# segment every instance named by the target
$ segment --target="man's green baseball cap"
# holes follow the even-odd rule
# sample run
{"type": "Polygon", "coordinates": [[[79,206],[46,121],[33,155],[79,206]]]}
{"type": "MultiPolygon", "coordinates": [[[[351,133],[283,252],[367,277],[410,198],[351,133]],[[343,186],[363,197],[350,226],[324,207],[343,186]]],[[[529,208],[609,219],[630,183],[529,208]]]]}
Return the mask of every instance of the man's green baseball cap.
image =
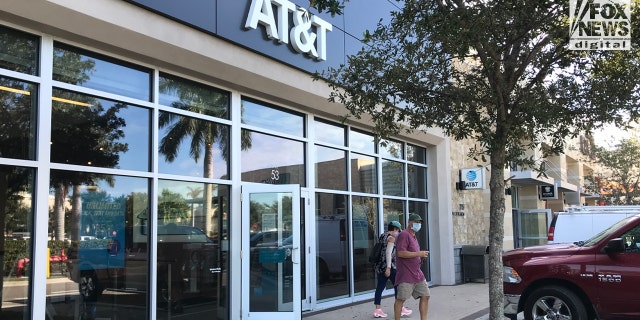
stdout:
{"type": "Polygon", "coordinates": [[[413,213],[410,213],[409,216],[409,221],[421,221],[423,220],[421,216],[417,214],[413,213]]]}

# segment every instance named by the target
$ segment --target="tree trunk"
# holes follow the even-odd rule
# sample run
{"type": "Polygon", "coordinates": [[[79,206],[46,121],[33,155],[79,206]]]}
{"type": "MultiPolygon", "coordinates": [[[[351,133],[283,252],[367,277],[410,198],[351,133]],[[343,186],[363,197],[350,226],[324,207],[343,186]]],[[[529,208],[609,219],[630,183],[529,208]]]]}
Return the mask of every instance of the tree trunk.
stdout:
{"type": "Polygon", "coordinates": [[[489,273],[490,320],[500,320],[504,319],[503,291],[502,258],[504,231],[505,198],[504,189],[505,183],[504,179],[505,157],[505,152],[504,147],[494,151],[491,156],[490,197],[490,217],[489,240],[489,273]]]}
{"type": "Polygon", "coordinates": [[[53,212],[54,220],[56,224],[56,228],[54,231],[54,236],[56,240],[65,240],[65,232],[64,228],[65,222],[65,206],[66,190],[65,186],[61,183],[56,183],[54,187],[54,201],[53,212]]]}
{"type": "Polygon", "coordinates": [[[73,241],[80,241],[81,216],[82,212],[81,203],[81,185],[77,185],[73,184],[71,203],[71,215],[73,218],[72,229],[70,232],[70,239],[73,241]]]}
{"type": "MultiPolygon", "coordinates": [[[[204,192],[204,208],[205,230],[206,235],[210,237],[213,236],[213,230],[218,229],[213,226],[213,210],[212,206],[213,194],[213,185],[206,182],[204,192]]],[[[204,178],[213,178],[213,144],[209,144],[205,146],[204,165],[204,178]]]]}

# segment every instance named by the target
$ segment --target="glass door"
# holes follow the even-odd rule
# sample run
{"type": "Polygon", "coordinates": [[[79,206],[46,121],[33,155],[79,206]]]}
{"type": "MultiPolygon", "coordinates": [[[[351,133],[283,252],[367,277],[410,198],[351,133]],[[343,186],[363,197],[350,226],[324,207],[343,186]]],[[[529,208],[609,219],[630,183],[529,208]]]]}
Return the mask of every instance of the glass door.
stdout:
{"type": "Polygon", "coordinates": [[[242,188],[242,242],[242,280],[242,307],[243,317],[254,319],[275,319],[284,320],[301,318],[301,269],[300,230],[300,185],[245,184],[242,188]]]}
{"type": "Polygon", "coordinates": [[[533,209],[529,210],[520,210],[516,216],[516,230],[517,240],[516,247],[523,247],[546,244],[547,242],[548,231],[552,213],[550,209],[533,209]]]}

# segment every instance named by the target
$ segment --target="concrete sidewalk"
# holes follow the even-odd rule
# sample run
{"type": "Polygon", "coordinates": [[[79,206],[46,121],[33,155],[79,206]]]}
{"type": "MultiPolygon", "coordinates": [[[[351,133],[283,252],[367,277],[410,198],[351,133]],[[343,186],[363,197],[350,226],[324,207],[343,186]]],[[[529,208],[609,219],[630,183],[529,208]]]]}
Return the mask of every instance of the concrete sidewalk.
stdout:
{"type": "MultiPolygon", "coordinates": [[[[445,320],[469,320],[488,319],[489,307],[489,288],[487,283],[466,283],[464,284],[449,286],[435,286],[430,288],[431,294],[428,313],[428,319],[445,320]]],[[[373,319],[373,315],[374,307],[373,300],[340,307],[303,313],[302,318],[306,320],[373,319]]],[[[393,319],[393,309],[394,297],[393,295],[382,298],[382,310],[389,315],[387,319],[393,319]]],[[[412,315],[403,317],[403,319],[419,319],[418,300],[411,299],[405,302],[405,306],[414,311],[412,315]]]]}

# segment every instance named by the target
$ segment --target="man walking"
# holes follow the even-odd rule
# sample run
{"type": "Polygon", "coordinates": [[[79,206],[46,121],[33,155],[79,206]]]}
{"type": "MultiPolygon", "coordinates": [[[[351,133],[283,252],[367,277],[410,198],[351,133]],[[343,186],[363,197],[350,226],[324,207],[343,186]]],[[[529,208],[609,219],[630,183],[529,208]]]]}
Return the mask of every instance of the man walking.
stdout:
{"type": "Polygon", "coordinates": [[[419,304],[420,320],[427,320],[428,304],[430,296],[430,291],[423,272],[420,267],[423,260],[427,258],[429,253],[428,251],[421,251],[415,234],[421,229],[423,220],[421,216],[414,213],[410,213],[407,228],[400,233],[396,240],[396,254],[397,258],[396,262],[397,270],[395,282],[397,289],[397,296],[394,305],[394,314],[395,320],[400,320],[402,308],[406,299],[412,296],[416,299],[420,299],[419,304]]]}

